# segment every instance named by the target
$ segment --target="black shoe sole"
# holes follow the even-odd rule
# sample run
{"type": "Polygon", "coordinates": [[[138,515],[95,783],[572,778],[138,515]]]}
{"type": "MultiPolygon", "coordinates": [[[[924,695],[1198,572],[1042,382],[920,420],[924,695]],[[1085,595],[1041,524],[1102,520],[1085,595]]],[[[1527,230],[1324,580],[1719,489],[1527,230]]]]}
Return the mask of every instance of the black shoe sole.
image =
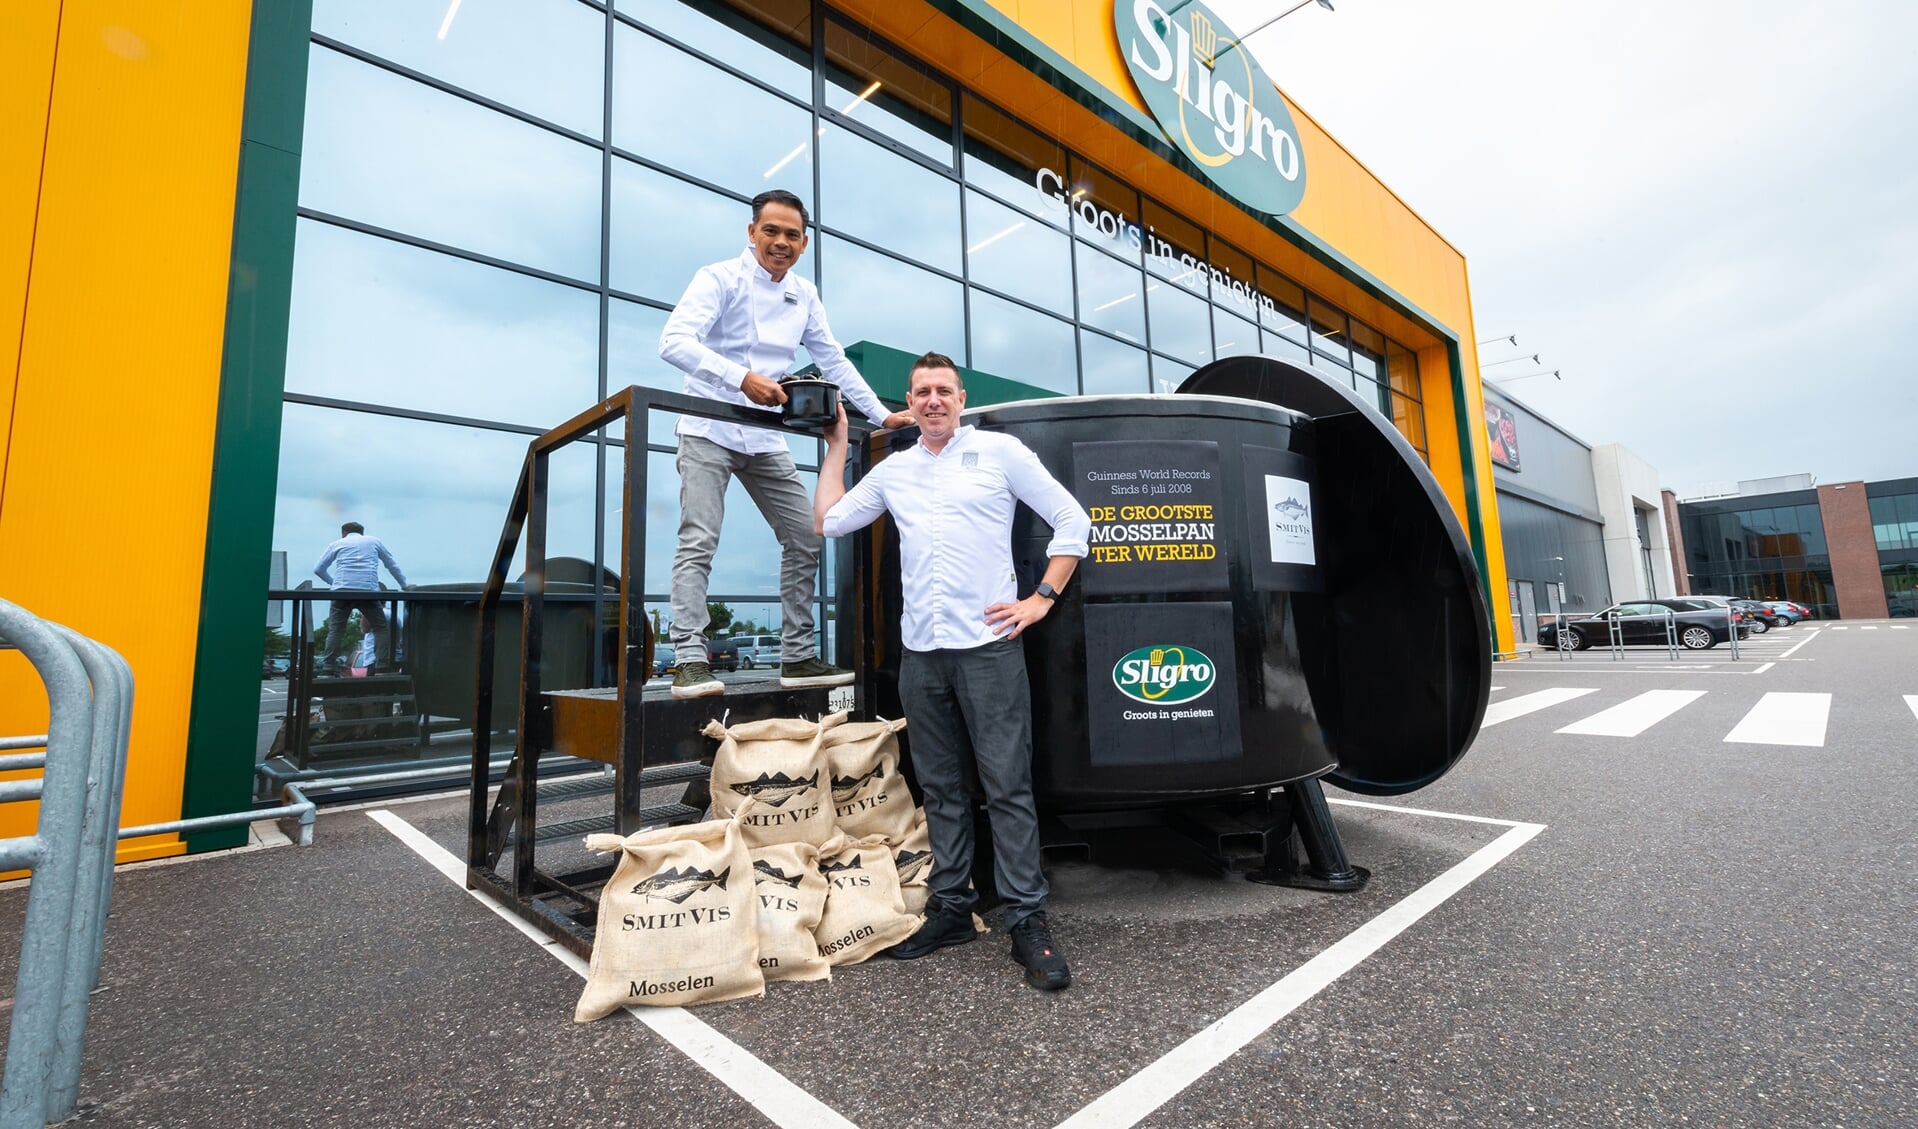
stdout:
{"type": "Polygon", "coordinates": [[[1065,974],[1064,979],[1057,982],[1050,981],[1043,973],[1032,970],[1027,970],[1025,981],[1028,987],[1042,991],[1059,991],[1070,987],[1072,982],[1069,971],[1065,974]]]}
{"type": "Polygon", "coordinates": [[[887,950],[887,955],[898,960],[912,960],[927,956],[941,949],[969,943],[977,939],[978,935],[976,931],[970,931],[963,935],[949,935],[929,947],[912,949],[908,951],[902,952],[909,945],[910,941],[900,943],[887,950]]]}

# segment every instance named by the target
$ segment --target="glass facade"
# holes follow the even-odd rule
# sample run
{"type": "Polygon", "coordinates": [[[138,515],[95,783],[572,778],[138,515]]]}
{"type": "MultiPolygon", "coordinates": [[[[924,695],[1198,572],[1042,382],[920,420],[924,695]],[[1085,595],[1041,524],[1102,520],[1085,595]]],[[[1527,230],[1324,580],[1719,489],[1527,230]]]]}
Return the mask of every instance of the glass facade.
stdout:
{"type": "Polygon", "coordinates": [[[1792,503],[1744,510],[1696,504],[1686,505],[1680,517],[1692,592],[1758,599],[1787,599],[1810,606],[1822,618],[1836,618],[1838,611],[1821,513],[1814,494],[1807,492],[1802,497],[1776,496],[1792,503]]]}
{"type": "Polygon", "coordinates": [[[1868,502],[1875,543],[1878,552],[1889,614],[1900,618],[1918,616],[1918,493],[1900,493],[1868,498],[1868,502]]]}
{"type": "MultiPolygon", "coordinates": [[[[838,339],[949,353],[970,367],[1062,394],[1167,391],[1212,358],[1256,351],[1299,360],[1362,392],[1424,453],[1425,429],[1414,352],[823,6],[798,0],[687,4],[674,0],[531,0],[460,8],[414,0],[315,0],[275,540],[296,585],[347,519],[384,538],[415,584],[478,587],[497,539],[528,439],[628,383],[677,389],[680,377],[657,358],[658,331],[695,269],[741,250],[751,196],[772,186],[795,190],[811,205],[817,230],[800,267],[820,286],[838,339]]],[[[555,462],[548,555],[618,569],[620,432],[577,445],[555,462]]],[[[734,490],[710,596],[767,629],[776,628],[778,548],[758,510],[734,490]]],[[[678,506],[671,420],[653,420],[645,592],[662,615],[678,506]]],[[[817,446],[794,442],[803,470],[816,463],[817,446]]]]}

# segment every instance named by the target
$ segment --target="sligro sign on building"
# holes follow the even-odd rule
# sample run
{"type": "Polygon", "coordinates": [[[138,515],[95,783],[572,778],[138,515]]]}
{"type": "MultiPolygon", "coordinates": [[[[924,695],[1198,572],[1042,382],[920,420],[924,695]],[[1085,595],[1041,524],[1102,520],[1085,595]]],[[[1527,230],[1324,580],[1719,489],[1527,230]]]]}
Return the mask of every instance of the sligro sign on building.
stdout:
{"type": "Polygon", "coordinates": [[[1197,0],[1116,0],[1114,15],[1121,53],[1144,102],[1170,141],[1201,168],[1205,176],[1222,192],[1254,210],[1274,215],[1286,214],[1301,202],[1305,187],[1304,160],[1294,122],[1277,89],[1227,26],[1197,0]]]}

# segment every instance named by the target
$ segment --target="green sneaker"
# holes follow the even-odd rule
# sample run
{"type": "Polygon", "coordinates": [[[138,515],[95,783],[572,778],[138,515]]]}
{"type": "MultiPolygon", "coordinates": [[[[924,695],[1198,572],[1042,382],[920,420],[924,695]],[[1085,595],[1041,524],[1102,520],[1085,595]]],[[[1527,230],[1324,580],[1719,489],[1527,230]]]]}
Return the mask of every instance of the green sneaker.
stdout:
{"type": "Polygon", "coordinates": [[[724,684],[714,677],[709,663],[701,661],[679,664],[670,690],[673,698],[691,698],[724,694],[725,690],[724,684]]]}
{"type": "Polygon", "coordinates": [[[780,683],[782,688],[789,689],[844,685],[854,681],[854,673],[834,666],[815,657],[803,661],[782,663],[780,683]]]}

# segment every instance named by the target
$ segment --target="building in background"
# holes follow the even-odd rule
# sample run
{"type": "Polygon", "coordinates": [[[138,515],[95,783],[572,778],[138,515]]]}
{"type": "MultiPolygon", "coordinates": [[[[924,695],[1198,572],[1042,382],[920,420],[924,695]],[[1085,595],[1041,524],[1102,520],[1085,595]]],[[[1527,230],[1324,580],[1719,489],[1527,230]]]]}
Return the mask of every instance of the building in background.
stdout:
{"type": "MultiPolygon", "coordinates": [[[[1157,5],[1121,0],[532,0],[463,6],[440,0],[103,0],[23,7],[0,40],[8,160],[0,163],[1,536],[34,552],[0,555],[0,592],[125,652],[139,682],[124,819],[131,825],[245,810],[282,707],[261,698],[264,612],[282,604],[297,631],[302,593],[269,588],[271,554],[284,552],[295,585],[346,519],[378,532],[442,608],[484,578],[528,440],[628,383],[679,386],[654,349],[665,315],[696,267],[742,250],[748,199],[770,186],[796,189],[812,204],[817,231],[803,264],[880,395],[902,393],[905,359],[934,348],[1026,395],[1165,391],[1217,357],[1259,352],[1296,360],[1363,394],[1425,459],[1471,541],[1489,596],[1506,590],[1465,257],[1274,87],[1203,4],[1157,5]]],[[[621,434],[603,434],[553,459],[548,552],[593,600],[619,562],[621,434]]],[[[739,494],[712,578],[714,598],[771,627],[778,585],[770,535],[739,494]]],[[[403,679],[429,660],[470,680],[470,657],[408,604],[403,679]]],[[[673,530],[677,513],[671,430],[651,429],[648,529],[673,530]]],[[[36,732],[31,675],[0,654],[0,727],[36,732]]],[[[122,844],[129,859],[238,843],[238,830],[122,844]]],[[[424,706],[413,685],[392,695],[423,712],[422,739],[459,743],[458,719],[424,706]]],[[[641,582],[663,602],[670,536],[652,536],[641,582]]],[[[1510,622],[1493,617],[1500,650],[1512,649],[1510,622]]],[[[579,678],[605,662],[589,648],[579,678]]]]}
{"type": "Polygon", "coordinates": [[[1788,599],[1811,606],[1822,618],[1873,618],[1918,616],[1918,478],[1815,485],[1810,475],[1742,481],[1731,492],[1679,500],[1673,507],[1677,541],[1685,563],[1686,582],[1691,592],[1765,599],[1788,599]]]}

